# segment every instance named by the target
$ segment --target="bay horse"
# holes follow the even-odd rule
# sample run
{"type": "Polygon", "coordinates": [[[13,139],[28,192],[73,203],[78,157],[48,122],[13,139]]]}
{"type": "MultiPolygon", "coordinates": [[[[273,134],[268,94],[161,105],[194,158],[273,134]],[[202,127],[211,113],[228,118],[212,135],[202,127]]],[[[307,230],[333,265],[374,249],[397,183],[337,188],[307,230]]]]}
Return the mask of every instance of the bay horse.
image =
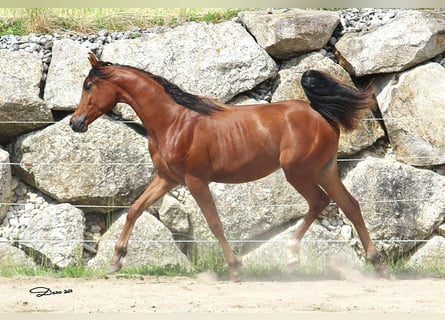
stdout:
{"type": "Polygon", "coordinates": [[[221,103],[214,99],[188,93],[163,77],[129,66],[100,61],[90,52],[89,59],[92,68],[84,81],[80,102],[70,120],[70,126],[76,132],[85,132],[93,121],[110,110],[119,102],[127,103],[134,109],[147,131],[149,152],[156,170],[151,182],[146,189],[128,210],[125,224],[115,245],[114,254],[108,270],[111,274],[122,267],[121,258],[126,255],[129,238],[135,222],[144,210],[173,188],[181,184],[187,187],[199,206],[212,232],[219,242],[229,267],[230,281],[239,281],[239,268],[242,263],[229,246],[208,185],[211,181],[222,183],[241,183],[265,177],[281,167],[287,180],[307,201],[309,209],[305,216],[298,224],[293,235],[294,243],[298,244],[309,227],[327,205],[334,200],[354,226],[360,238],[368,260],[372,263],[376,271],[384,274],[386,270],[366,228],[358,203],[347,190],[339,177],[337,165],[337,152],[340,129],[353,130],[363,113],[376,104],[371,87],[356,89],[343,84],[329,75],[319,71],[310,70],[303,73],[301,83],[309,102],[304,100],[292,100],[258,105],[234,106],[221,103]]]}

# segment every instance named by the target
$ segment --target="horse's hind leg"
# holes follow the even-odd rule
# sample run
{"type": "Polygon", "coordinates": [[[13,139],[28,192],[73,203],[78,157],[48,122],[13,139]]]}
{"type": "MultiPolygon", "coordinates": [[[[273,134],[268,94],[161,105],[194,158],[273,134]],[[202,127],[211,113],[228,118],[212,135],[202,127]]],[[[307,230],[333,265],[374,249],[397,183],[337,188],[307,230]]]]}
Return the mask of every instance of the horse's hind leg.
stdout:
{"type": "Polygon", "coordinates": [[[375,247],[370,237],[363,218],[358,202],[348,191],[343,184],[338,174],[337,159],[332,159],[320,174],[319,183],[328,194],[337,204],[342,210],[346,216],[353,224],[360,238],[368,260],[372,263],[377,272],[386,277],[388,274],[387,268],[381,263],[380,256],[375,247]]]}
{"type": "Polygon", "coordinates": [[[292,251],[298,250],[300,241],[313,222],[320,214],[329,203],[330,199],[322,189],[318,186],[315,173],[309,171],[303,173],[283,168],[288,182],[304,197],[308,204],[309,208],[303,219],[297,223],[294,233],[294,238],[289,241],[288,246],[292,251]]]}
{"type": "Polygon", "coordinates": [[[125,256],[127,252],[128,243],[134,224],[143,211],[170,190],[178,184],[163,178],[156,174],[151,182],[146,189],[137,200],[133,203],[128,212],[125,224],[116,243],[113,257],[108,270],[109,273],[116,272],[122,268],[121,258],[125,256]]]}

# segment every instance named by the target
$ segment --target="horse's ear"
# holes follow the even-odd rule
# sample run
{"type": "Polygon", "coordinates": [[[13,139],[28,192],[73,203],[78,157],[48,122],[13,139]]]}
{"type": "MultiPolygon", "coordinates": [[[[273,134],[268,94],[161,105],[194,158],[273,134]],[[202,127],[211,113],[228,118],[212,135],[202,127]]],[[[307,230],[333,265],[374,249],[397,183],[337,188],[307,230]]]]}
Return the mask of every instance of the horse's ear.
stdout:
{"type": "Polygon", "coordinates": [[[90,52],[89,55],[89,59],[90,63],[93,68],[98,68],[100,67],[100,63],[94,54],[90,52]]]}

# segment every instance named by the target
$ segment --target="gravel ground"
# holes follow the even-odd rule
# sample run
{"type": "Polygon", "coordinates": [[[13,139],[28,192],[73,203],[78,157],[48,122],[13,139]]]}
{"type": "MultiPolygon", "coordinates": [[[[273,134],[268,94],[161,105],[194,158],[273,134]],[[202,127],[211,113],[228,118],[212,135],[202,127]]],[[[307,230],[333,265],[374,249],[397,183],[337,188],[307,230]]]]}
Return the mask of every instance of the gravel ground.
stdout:
{"type": "Polygon", "coordinates": [[[364,275],[350,273],[346,279],[295,279],[287,281],[248,281],[237,283],[216,280],[211,274],[201,274],[195,278],[181,277],[160,277],[138,276],[127,278],[110,277],[106,279],[61,279],[33,277],[0,278],[0,299],[2,307],[0,312],[7,313],[148,313],[278,313],[306,313],[310,314],[325,313],[408,314],[422,314],[422,318],[434,319],[429,315],[445,314],[443,299],[445,295],[445,280],[433,279],[417,279],[383,280],[364,275]],[[57,294],[38,296],[44,292],[51,293],[46,289],[37,287],[44,287],[57,294]]]}

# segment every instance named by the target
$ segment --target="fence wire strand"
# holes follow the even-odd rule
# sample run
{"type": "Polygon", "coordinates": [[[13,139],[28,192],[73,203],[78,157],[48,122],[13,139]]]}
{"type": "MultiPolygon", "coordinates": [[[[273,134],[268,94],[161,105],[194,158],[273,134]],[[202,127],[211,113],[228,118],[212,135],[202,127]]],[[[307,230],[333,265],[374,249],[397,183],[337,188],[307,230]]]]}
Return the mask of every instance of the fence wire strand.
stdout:
{"type": "MultiPolygon", "coordinates": [[[[178,240],[174,239],[160,239],[152,240],[130,239],[129,243],[140,243],[147,244],[151,243],[178,244],[186,243],[201,244],[213,244],[218,245],[219,243],[217,240],[205,239],[178,240]]],[[[285,245],[288,243],[288,239],[267,239],[269,240],[261,239],[227,239],[228,242],[234,244],[254,244],[277,243],[285,245]]],[[[62,239],[38,239],[26,240],[22,239],[14,240],[9,240],[0,238],[0,243],[9,243],[13,242],[19,245],[35,244],[42,243],[60,243],[62,239]]],[[[313,244],[334,243],[339,244],[348,244],[355,243],[356,239],[345,240],[339,239],[325,239],[321,240],[313,239],[307,239],[303,238],[301,241],[302,244],[308,243],[313,244]]],[[[373,242],[378,243],[392,244],[399,243],[415,243],[417,244],[426,243],[430,240],[424,239],[372,239],[373,242]]],[[[85,240],[87,239],[70,240],[64,239],[62,243],[69,243],[73,244],[82,243],[90,244],[105,243],[115,244],[116,240],[85,240]]]]}
{"type": "MultiPolygon", "coordinates": [[[[388,117],[382,116],[384,117],[373,117],[360,119],[359,121],[369,122],[370,121],[413,121],[434,120],[444,120],[445,116],[417,116],[395,117],[388,116],[388,117]]],[[[54,124],[60,122],[55,120],[38,121],[32,120],[20,120],[22,121],[14,120],[0,120],[0,124],[54,124]]],[[[109,119],[109,121],[122,123],[133,124],[141,124],[137,121],[133,120],[127,120],[109,119]]]]}

